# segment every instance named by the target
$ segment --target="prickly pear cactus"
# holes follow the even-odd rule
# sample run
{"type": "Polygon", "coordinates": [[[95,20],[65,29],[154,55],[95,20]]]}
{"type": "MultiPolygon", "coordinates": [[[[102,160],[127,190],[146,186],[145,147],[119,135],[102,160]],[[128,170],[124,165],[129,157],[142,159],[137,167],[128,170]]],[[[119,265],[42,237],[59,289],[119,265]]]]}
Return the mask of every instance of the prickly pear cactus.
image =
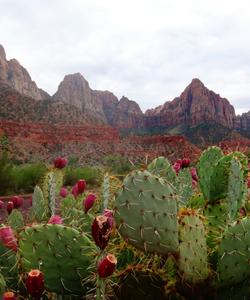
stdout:
{"type": "Polygon", "coordinates": [[[179,199],[178,203],[179,207],[183,207],[186,206],[188,201],[191,197],[193,193],[192,182],[192,178],[190,172],[190,171],[187,167],[186,169],[182,169],[179,173],[176,180],[175,186],[177,191],[179,195],[179,199]]]}
{"type": "Polygon", "coordinates": [[[103,179],[103,187],[102,191],[103,201],[103,209],[108,208],[110,193],[110,185],[109,174],[107,173],[105,173],[103,179]]]}
{"type": "Polygon", "coordinates": [[[250,276],[250,270],[249,266],[250,256],[250,217],[246,217],[234,223],[226,229],[220,244],[218,251],[218,263],[217,267],[218,281],[219,286],[227,286],[237,284],[245,279],[250,276]]]}
{"type": "Polygon", "coordinates": [[[115,219],[120,233],[124,239],[139,249],[148,252],[153,252],[165,254],[169,252],[173,252],[178,250],[178,233],[177,210],[177,196],[172,186],[164,179],[156,176],[147,171],[134,171],[125,178],[122,188],[119,190],[118,195],[115,200],[115,219]]]}
{"type": "Polygon", "coordinates": [[[31,269],[39,269],[44,273],[45,279],[45,283],[47,290],[55,293],[64,294],[70,293],[75,294],[83,294],[86,287],[85,283],[93,270],[91,265],[94,264],[94,253],[96,249],[95,245],[84,235],[81,234],[76,230],[72,228],[60,225],[45,224],[47,225],[35,225],[31,227],[27,227],[20,233],[19,246],[20,264],[23,271],[27,272],[31,269]]]}
{"type": "Polygon", "coordinates": [[[176,174],[172,168],[172,167],[169,161],[165,157],[161,156],[161,157],[156,158],[147,166],[147,170],[151,173],[157,176],[162,177],[167,180],[173,183],[176,179],[176,174]]]}
{"type": "Polygon", "coordinates": [[[210,182],[214,169],[214,167],[217,163],[219,159],[223,157],[223,154],[220,148],[214,146],[209,148],[204,151],[203,152],[200,158],[198,163],[197,168],[199,179],[199,184],[205,199],[207,200],[210,199],[210,186],[211,186],[210,182]]]}
{"type": "Polygon", "coordinates": [[[33,193],[32,200],[32,207],[30,215],[30,218],[33,219],[38,220],[36,221],[41,222],[45,219],[46,219],[47,210],[47,206],[42,191],[38,185],[36,185],[33,193]]]}
{"type": "Polygon", "coordinates": [[[7,221],[8,225],[17,231],[23,228],[24,226],[24,219],[22,213],[16,209],[13,209],[10,215],[8,216],[7,221]]]}
{"type": "Polygon", "coordinates": [[[180,250],[178,263],[179,269],[183,275],[183,279],[190,283],[197,283],[205,280],[208,276],[207,247],[206,243],[205,230],[203,223],[202,217],[198,215],[196,211],[191,209],[181,209],[179,215],[180,215],[179,222],[179,230],[180,250]]]}
{"type": "Polygon", "coordinates": [[[49,172],[45,175],[42,186],[42,190],[45,202],[47,205],[47,213],[48,217],[49,217],[55,214],[55,207],[56,189],[56,180],[55,176],[53,172],[49,172]]]}

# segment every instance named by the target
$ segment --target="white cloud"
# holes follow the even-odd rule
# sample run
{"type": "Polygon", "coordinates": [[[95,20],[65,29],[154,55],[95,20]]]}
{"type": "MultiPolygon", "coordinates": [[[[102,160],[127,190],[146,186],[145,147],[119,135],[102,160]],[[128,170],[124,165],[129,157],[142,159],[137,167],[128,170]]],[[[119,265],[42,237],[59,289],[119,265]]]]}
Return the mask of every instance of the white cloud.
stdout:
{"type": "Polygon", "coordinates": [[[192,78],[198,77],[211,89],[225,97],[236,107],[236,111],[248,111],[250,94],[250,39],[250,15],[249,2],[242,0],[235,1],[195,0],[93,0],[21,0],[0,0],[0,42],[5,47],[8,58],[15,57],[26,67],[38,85],[53,94],[65,74],[81,72],[94,89],[110,90],[120,97],[125,95],[138,102],[143,110],[156,106],[179,95],[192,78]]]}

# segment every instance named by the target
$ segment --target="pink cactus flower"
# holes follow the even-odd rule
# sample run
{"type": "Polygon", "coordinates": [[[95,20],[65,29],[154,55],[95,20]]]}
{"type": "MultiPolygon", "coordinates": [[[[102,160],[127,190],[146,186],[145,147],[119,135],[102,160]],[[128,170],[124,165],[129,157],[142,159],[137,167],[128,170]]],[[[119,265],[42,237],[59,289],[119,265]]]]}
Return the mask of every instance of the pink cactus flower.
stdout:
{"type": "Polygon", "coordinates": [[[68,193],[68,191],[66,187],[62,187],[60,190],[60,196],[63,198],[67,197],[68,193]]]}
{"type": "Polygon", "coordinates": [[[90,210],[95,202],[96,198],[97,198],[95,194],[88,194],[86,198],[85,198],[83,202],[84,210],[85,214],[90,210]]]}
{"type": "Polygon", "coordinates": [[[117,260],[115,256],[111,254],[109,254],[102,258],[98,264],[98,273],[99,277],[104,278],[108,277],[108,276],[112,275],[115,270],[117,264],[117,260]]]}
{"type": "Polygon", "coordinates": [[[78,179],[77,185],[78,189],[78,193],[81,194],[83,193],[86,187],[86,181],[84,179],[80,179],[79,181],[78,179]]]}
{"type": "Polygon", "coordinates": [[[17,246],[17,240],[11,227],[4,227],[0,228],[0,240],[3,244],[6,247],[10,249],[11,249],[16,252],[18,247],[17,246]]]}
{"type": "Polygon", "coordinates": [[[67,159],[62,157],[57,157],[54,161],[54,167],[58,169],[63,169],[67,164],[67,159]]]}
{"type": "Polygon", "coordinates": [[[58,215],[55,215],[51,216],[51,217],[48,222],[48,224],[63,224],[62,218],[58,215]]]}

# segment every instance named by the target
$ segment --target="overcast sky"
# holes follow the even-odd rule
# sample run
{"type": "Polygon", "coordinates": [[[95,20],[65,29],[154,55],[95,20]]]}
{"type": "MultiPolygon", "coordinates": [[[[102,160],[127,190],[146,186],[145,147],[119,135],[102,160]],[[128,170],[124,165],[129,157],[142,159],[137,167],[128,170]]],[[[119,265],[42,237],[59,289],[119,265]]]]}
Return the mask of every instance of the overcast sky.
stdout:
{"type": "Polygon", "coordinates": [[[120,98],[123,95],[138,102],[142,110],[154,107],[178,96],[194,77],[198,77],[209,88],[227,98],[235,107],[237,113],[250,110],[250,1],[210,0],[73,0],[0,0],[0,42],[5,48],[8,59],[15,58],[26,68],[39,86],[51,94],[55,92],[64,75],[79,72],[88,80],[92,89],[110,90],[120,98]]]}

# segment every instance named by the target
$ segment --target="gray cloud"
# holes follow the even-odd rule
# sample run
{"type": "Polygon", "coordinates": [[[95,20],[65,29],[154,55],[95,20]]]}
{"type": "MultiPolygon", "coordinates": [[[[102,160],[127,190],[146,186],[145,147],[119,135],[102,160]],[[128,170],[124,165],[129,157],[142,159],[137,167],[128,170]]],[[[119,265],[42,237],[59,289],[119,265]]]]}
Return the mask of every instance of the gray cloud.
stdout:
{"type": "Polygon", "coordinates": [[[229,99],[239,113],[250,109],[250,42],[249,38],[250,18],[249,4],[247,0],[230,1],[170,0],[73,0],[69,1],[63,0],[0,0],[0,42],[5,47],[8,58],[15,57],[26,67],[39,86],[53,94],[65,74],[81,72],[93,88],[113,91],[118,97],[125,95],[138,102],[143,110],[156,106],[179,95],[192,78],[198,77],[211,89],[229,99]]]}

